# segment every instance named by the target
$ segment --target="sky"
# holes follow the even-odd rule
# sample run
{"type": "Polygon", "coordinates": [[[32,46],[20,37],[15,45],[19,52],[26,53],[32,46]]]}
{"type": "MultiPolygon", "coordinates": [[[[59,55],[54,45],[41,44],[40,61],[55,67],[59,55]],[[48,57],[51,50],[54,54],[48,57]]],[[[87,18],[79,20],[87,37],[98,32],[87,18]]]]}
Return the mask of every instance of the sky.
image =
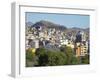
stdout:
{"type": "Polygon", "coordinates": [[[57,24],[63,25],[69,28],[75,27],[80,28],[88,28],[90,23],[90,16],[89,15],[85,15],[73,14],[60,14],[56,13],[58,14],[52,13],[53,14],[49,13],[38,13],[30,12],[26,12],[26,22],[30,22],[35,23],[41,20],[44,20],[52,22],[56,24],[57,24]]]}

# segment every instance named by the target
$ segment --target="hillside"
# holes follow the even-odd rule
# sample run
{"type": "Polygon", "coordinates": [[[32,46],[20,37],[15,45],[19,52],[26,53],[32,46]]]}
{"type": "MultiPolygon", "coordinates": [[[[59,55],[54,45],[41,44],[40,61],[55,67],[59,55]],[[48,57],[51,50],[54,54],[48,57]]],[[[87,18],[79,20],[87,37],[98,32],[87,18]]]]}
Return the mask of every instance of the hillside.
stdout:
{"type": "Polygon", "coordinates": [[[39,21],[34,24],[32,22],[28,22],[26,23],[26,27],[32,27],[30,28],[35,27],[42,27],[42,29],[55,28],[56,30],[60,30],[66,32],[68,34],[66,35],[71,35],[75,36],[76,35],[78,31],[84,31],[89,38],[89,28],[84,28],[86,29],[74,27],[73,28],[69,28],[65,26],[59,24],[55,24],[55,23],[43,20],[40,21],[39,21]]]}

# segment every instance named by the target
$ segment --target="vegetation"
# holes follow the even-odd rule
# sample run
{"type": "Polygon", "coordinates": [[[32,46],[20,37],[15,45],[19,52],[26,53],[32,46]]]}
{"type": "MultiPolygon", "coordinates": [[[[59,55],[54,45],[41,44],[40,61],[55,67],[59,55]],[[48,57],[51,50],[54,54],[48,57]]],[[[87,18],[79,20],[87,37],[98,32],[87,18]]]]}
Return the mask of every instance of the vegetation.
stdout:
{"type": "Polygon", "coordinates": [[[89,55],[88,55],[81,57],[76,57],[74,52],[72,48],[67,46],[62,46],[60,49],[60,51],[49,50],[44,48],[39,48],[36,50],[32,48],[29,48],[26,52],[26,66],[32,66],[30,67],[35,66],[51,66],[66,65],[70,65],[85,64],[89,64],[89,55]]]}
{"type": "Polygon", "coordinates": [[[65,65],[67,60],[66,56],[63,52],[57,51],[45,50],[47,49],[40,48],[40,49],[36,51],[36,54],[39,54],[37,55],[38,57],[38,65],[41,66],[52,66],[61,65],[65,65]],[[40,54],[37,53],[39,53],[40,51],[40,54]]]}
{"type": "Polygon", "coordinates": [[[28,67],[33,66],[33,60],[35,56],[35,51],[37,51],[33,48],[28,48],[30,49],[26,50],[26,66],[28,67]]]}
{"type": "Polygon", "coordinates": [[[84,64],[89,64],[89,55],[86,55],[81,58],[81,63],[84,64]]]}
{"type": "Polygon", "coordinates": [[[70,65],[75,64],[73,65],[78,64],[79,64],[79,59],[76,57],[74,52],[72,48],[67,46],[62,46],[60,50],[65,53],[67,57],[67,61],[66,65],[70,65]]]}
{"type": "Polygon", "coordinates": [[[26,59],[28,59],[28,60],[32,61],[34,56],[35,56],[35,49],[33,48],[28,48],[30,49],[26,50],[26,59]]]}

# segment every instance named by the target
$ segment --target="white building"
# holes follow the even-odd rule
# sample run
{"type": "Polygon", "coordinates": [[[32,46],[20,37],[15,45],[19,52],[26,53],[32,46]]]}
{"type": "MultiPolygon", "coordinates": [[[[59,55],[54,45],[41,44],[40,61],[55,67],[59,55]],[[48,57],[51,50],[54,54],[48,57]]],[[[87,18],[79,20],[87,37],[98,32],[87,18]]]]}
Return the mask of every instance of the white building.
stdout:
{"type": "Polygon", "coordinates": [[[32,40],[34,41],[30,42],[31,47],[34,48],[39,48],[39,40],[32,40]]]}
{"type": "Polygon", "coordinates": [[[81,30],[82,41],[86,41],[86,34],[82,31],[81,30]]]}
{"type": "Polygon", "coordinates": [[[61,39],[60,41],[61,45],[67,45],[68,44],[68,40],[67,39],[63,40],[61,39]]]}

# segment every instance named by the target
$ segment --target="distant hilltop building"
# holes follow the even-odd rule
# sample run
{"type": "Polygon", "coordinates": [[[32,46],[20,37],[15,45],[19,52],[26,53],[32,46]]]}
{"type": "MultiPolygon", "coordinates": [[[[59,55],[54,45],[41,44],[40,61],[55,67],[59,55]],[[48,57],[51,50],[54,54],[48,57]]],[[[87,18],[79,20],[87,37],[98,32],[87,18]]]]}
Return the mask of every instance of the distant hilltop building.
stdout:
{"type": "Polygon", "coordinates": [[[81,42],[86,41],[86,36],[84,32],[83,31],[79,31],[76,35],[76,39],[75,42],[81,42]]]}

